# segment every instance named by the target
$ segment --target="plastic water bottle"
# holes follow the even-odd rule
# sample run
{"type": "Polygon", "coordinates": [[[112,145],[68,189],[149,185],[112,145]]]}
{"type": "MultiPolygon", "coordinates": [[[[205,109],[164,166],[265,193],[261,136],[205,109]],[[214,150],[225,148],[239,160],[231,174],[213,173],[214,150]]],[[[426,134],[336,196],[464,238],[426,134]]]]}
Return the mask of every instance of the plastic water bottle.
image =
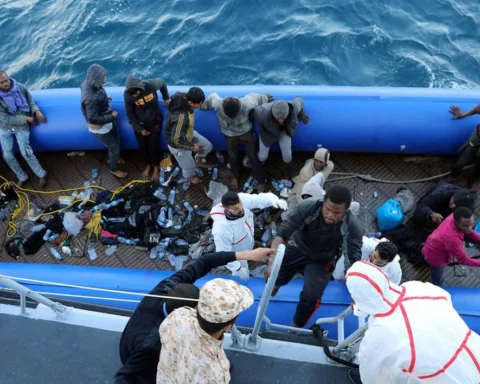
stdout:
{"type": "Polygon", "coordinates": [[[36,225],[31,228],[30,227],[30,232],[38,232],[42,230],[46,227],[45,224],[38,224],[40,225],[36,225]]]}
{"type": "Polygon", "coordinates": [[[278,182],[281,184],[283,184],[283,187],[290,188],[292,188],[293,184],[294,183],[290,180],[283,179],[278,182]]]}
{"type": "Polygon", "coordinates": [[[179,174],[181,169],[179,167],[175,167],[175,168],[172,173],[170,177],[170,178],[174,178],[179,174]]]}
{"type": "Polygon", "coordinates": [[[84,156],[85,154],[85,152],[83,151],[75,151],[67,153],[68,158],[69,157],[80,156],[84,156]]]}
{"type": "Polygon", "coordinates": [[[267,227],[261,238],[262,246],[265,248],[270,239],[270,231],[268,227],[267,227]]]}
{"type": "Polygon", "coordinates": [[[214,167],[212,176],[212,180],[216,181],[218,178],[219,171],[218,167],[214,167]]]}
{"type": "Polygon", "coordinates": [[[158,216],[157,221],[157,222],[160,226],[164,226],[164,223],[165,225],[167,219],[166,218],[166,209],[163,207],[162,207],[158,216]]]}
{"type": "Polygon", "coordinates": [[[275,238],[277,234],[277,229],[276,222],[272,221],[271,226],[271,232],[272,238],[275,238]]]}
{"type": "Polygon", "coordinates": [[[52,233],[53,232],[49,229],[48,228],[43,237],[44,242],[45,241],[48,241],[49,237],[50,237],[52,233]]]}
{"type": "Polygon", "coordinates": [[[48,242],[51,242],[60,237],[60,234],[55,234],[51,235],[48,239],[48,242]]]}
{"type": "Polygon", "coordinates": [[[367,236],[369,238],[375,238],[380,239],[382,235],[382,233],[380,232],[371,232],[373,233],[368,233],[367,236]]]}
{"type": "Polygon", "coordinates": [[[272,178],[272,182],[271,180],[272,185],[277,192],[279,192],[284,188],[283,184],[276,180],[272,178]]]}
{"type": "Polygon", "coordinates": [[[190,182],[189,181],[185,181],[187,182],[183,183],[182,188],[185,192],[186,191],[188,190],[190,186],[190,182]]]}
{"type": "Polygon", "coordinates": [[[108,256],[112,256],[117,250],[117,245],[113,245],[111,246],[110,246],[105,250],[105,254],[108,256]]]}
{"type": "Polygon", "coordinates": [[[130,245],[136,245],[139,241],[139,239],[127,239],[121,236],[118,236],[117,240],[121,243],[123,244],[130,245]]]}
{"type": "Polygon", "coordinates": [[[168,210],[168,219],[169,221],[173,221],[174,220],[173,211],[172,207],[169,207],[168,210]]]}
{"type": "Polygon", "coordinates": [[[195,172],[198,177],[203,178],[204,176],[204,174],[202,170],[198,168],[197,167],[195,172]]]}
{"type": "Polygon", "coordinates": [[[98,168],[93,168],[91,172],[92,179],[96,180],[97,179],[99,175],[98,170],[98,168]]]}
{"type": "Polygon", "coordinates": [[[151,260],[155,259],[157,256],[157,247],[155,247],[151,249],[149,257],[151,260]]]}
{"type": "Polygon", "coordinates": [[[224,157],[220,151],[216,151],[216,156],[219,162],[223,164],[225,162],[225,158],[224,157]]]}
{"type": "Polygon", "coordinates": [[[183,177],[179,179],[176,181],[177,186],[178,185],[179,185],[183,184],[188,181],[186,178],[183,177]]]}
{"type": "Polygon", "coordinates": [[[194,209],[188,201],[184,200],[183,202],[183,206],[187,209],[189,213],[193,213],[194,211],[194,209]]]}
{"type": "Polygon", "coordinates": [[[120,199],[114,200],[114,201],[108,204],[107,205],[107,209],[118,205],[119,204],[125,200],[122,198],[120,199]]]}
{"type": "Polygon", "coordinates": [[[208,210],[202,210],[197,206],[199,205],[195,205],[195,208],[194,206],[197,215],[201,216],[206,217],[210,215],[210,211],[208,210]]]}
{"type": "Polygon", "coordinates": [[[253,182],[253,176],[250,176],[246,182],[243,187],[243,190],[245,193],[253,182]]]}
{"type": "Polygon", "coordinates": [[[189,245],[188,241],[187,241],[183,239],[180,238],[175,240],[175,244],[178,246],[187,246],[189,245]]]}
{"type": "Polygon", "coordinates": [[[171,205],[174,205],[176,192],[176,188],[174,186],[170,192],[168,199],[168,203],[171,205]]]}
{"type": "Polygon", "coordinates": [[[159,181],[161,185],[164,184],[165,180],[165,172],[164,168],[161,168],[160,172],[160,176],[159,181]]]}
{"type": "Polygon", "coordinates": [[[87,248],[88,256],[89,254],[89,259],[92,261],[96,260],[98,257],[96,252],[94,248],[90,243],[87,248]]]}
{"type": "Polygon", "coordinates": [[[164,189],[162,188],[158,188],[154,193],[153,195],[159,199],[163,201],[165,201],[169,198],[163,193],[164,189]]]}
{"type": "Polygon", "coordinates": [[[50,253],[56,258],[54,259],[61,260],[62,260],[62,258],[60,254],[56,249],[57,248],[51,247],[50,249],[50,253]]]}

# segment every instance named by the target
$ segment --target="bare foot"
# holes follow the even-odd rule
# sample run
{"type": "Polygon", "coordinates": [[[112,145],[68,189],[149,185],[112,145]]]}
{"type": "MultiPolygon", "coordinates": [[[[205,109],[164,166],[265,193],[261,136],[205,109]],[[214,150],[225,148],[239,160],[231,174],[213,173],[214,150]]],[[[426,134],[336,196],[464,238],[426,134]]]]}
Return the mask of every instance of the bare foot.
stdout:
{"type": "Polygon", "coordinates": [[[142,174],[144,180],[148,180],[150,176],[151,168],[151,166],[146,166],[146,168],[142,174]]]}
{"type": "Polygon", "coordinates": [[[202,183],[202,181],[199,177],[195,176],[192,177],[187,180],[192,184],[196,184],[194,185],[202,183]]]}
{"type": "Polygon", "coordinates": [[[157,167],[155,167],[154,170],[152,177],[153,180],[155,181],[159,181],[159,168],[157,167]]]}
{"type": "Polygon", "coordinates": [[[120,170],[116,170],[118,171],[111,171],[112,174],[118,178],[123,178],[127,177],[127,173],[120,170]]]}
{"type": "Polygon", "coordinates": [[[231,181],[230,185],[232,190],[236,191],[237,189],[238,191],[239,186],[238,179],[236,178],[232,178],[231,181]]]}

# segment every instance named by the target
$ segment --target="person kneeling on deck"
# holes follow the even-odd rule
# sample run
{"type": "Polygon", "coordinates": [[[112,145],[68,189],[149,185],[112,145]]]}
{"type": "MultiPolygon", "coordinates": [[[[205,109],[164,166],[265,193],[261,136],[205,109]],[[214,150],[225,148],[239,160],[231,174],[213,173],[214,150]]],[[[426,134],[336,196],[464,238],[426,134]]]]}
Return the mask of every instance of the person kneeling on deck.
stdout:
{"type": "Polygon", "coordinates": [[[168,106],[170,99],[167,86],[163,79],[159,78],[144,81],[133,76],[129,75],[126,80],[126,88],[124,92],[124,102],[128,119],[134,130],[136,139],[146,167],[142,175],[144,180],[148,180],[153,167],[152,180],[159,181],[159,164],[162,158],[163,153],[160,147],[160,138],[163,118],[161,109],[158,100],[157,91],[161,92],[165,106],[168,106]]]}
{"type": "Polygon", "coordinates": [[[260,135],[258,158],[262,163],[266,161],[269,154],[270,146],[278,141],[281,149],[285,179],[292,179],[292,139],[298,127],[299,120],[305,124],[309,124],[309,118],[304,111],[304,102],[302,98],[297,97],[291,102],[281,100],[256,107],[252,112],[252,118],[258,122],[259,126],[259,137],[260,135]]]}
{"type": "Polygon", "coordinates": [[[288,203],[294,202],[298,203],[302,201],[303,188],[306,183],[319,173],[322,173],[324,177],[325,182],[334,168],[334,163],[330,159],[330,154],[328,150],[324,148],[320,148],[315,153],[314,158],[306,161],[299,174],[294,179],[295,184],[291,194],[288,199],[288,203]]]}
{"type": "MultiPolygon", "coordinates": [[[[248,251],[252,250],[255,244],[254,235],[254,215],[251,210],[256,209],[264,209],[270,207],[283,209],[287,209],[287,202],[279,198],[272,193],[248,194],[229,191],[222,198],[221,204],[215,205],[211,210],[210,215],[213,221],[212,234],[214,238],[215,246],[217,252],[242,251],[248,251]]],[[[226,266],[232,273],[233,276],[238,276],[244,280],[249,280],[249,271],[248,262],[244,260],[231,262],[226,266]]]]}
{"type": "Polygon", "coordinates": [[[191,263],[187,267],[163,280],[148,294],[153,295],[167,295],[173,298],[144,297],[139,304],[125,327],[120,340],[120,358],[123,365],[117,373],[114,380],[114,384],[154,384],[156,380],[157,368],[161,347],[159,332],[159,327],[168,315],[178,308],[185,306],[196,308],[199,295],[199,289],[193,285],[197,280],[203,277],[215,268],[237,260],[265,261],[273,251],[269,249],[259,248],[248,252],[226,252],[206,254],[191,263]],[[176,298],[183,298],[186,300],[174,299],[176,298]]]}
{"type": "Polygon", "coordinates": [[[173,155],[182,169],[183,177],[193,184],[198,184],[202,182],[200,178],[195,176],[196,168],[196,163],[192,155],[192,151],[203,160],[212,149],[212,144],[204,137],[194,130],[194,109],[200,108],[205,100],[205,96],[203,90],[197,87],[191,87],[187,93],[183,93],[177,92],[170,100],[165,126],[165,137],[170,151],[173,155]]]}
{"type": "Polygon", "coordinates": [[[437,226],[442,222],[444,218],[453,213],[454,209],[458,207],[466,207],[474,211],[475,201],[477,197],[477,193],[469,189],[462,189],[456,185],[444,183],[433,186],[419,201],[412,218],[413,221],[419,224],[428,226],[433,225],[437,226]]]}
{"type": "Polygon", "coordinates": [[[185,384],[230,383],[230,363],[223,349],[222,344],[224,333],[230,331],[240,313],[249,308],[254,302],[253,294],[247,287],[240,285],[234,281],[218,278],[209,281],[201,287],[197,309],[187,307],[179,308],[169,315],[160,327],[160,337],[163,345],[158,366],[157,379],[157,384],[185,384]]]}
{"type": "Polygon", "coordinates": [[[45,117],[35,103],[32,96],[27,88],[13,79],[10,79],[6,72],[0,71],[0,142],[3,158],[18,179],[17,184],[21,188],[28,179],[28,176],[23,170],[14,155],[14,137],[16,138],[21,154],[27,162],[32,170],[39,179],[39,186],[42,187],[46,185],[46,172],[39,163],[30,144],[30,126],[42,123],[47,123],[45,117]]]}
{"type": "Polygon", "coordinates": [[[263,192],[265,188],[264,184],[265,180],[263,166],[259,160],[256,151],[256,138],[249,115],[255,107],[273,100],[273,96],[270,94],[261,95],[256,93],[251,93],[242,98],[232,97],[222,98],[216,93],[212,93],[207,99],[200,109],[205,110],[215,110],[219,120],[222,133],[225,135],[227,149],[233,177],[231,184],[232,190],[237,190],[239,187],[238,181],[240,177],[241,165],[241,160],[238,151],[239,145],[243,145],[248,159],[252,168],[252,175],[258,183],[257,188],[258,192],[263,192]]]}
{"type": "MultiPolygon", "coordinates": [[[[386,239],[379,240],[375,238],[369,238],[363,235],[362,256],[362,260],[365,261],[370,262],[380,268],[394,284],[400,284],[402,276],[402,271],[400,263],[400,257],[397,253],[397,248],[394,243],[391,242],[386,239]]],[[[342,255],[339,260],[338,260],[333,273],[333,278],[336,280],[344,280],[345,276],[344,255],[342,255]]]]}
{"type": "Polygon", "coordinates": [[[472,211],[465,207],[461,207],[456,209],[454,213],[446,218],[443,222],[428,238],[422,250],[424,257],[430,268],[431,275],[430,282],[436,285],[442,285],[444,281],[444,271],[446,266],[456,258],[458,264],[467,266],[480,267],[480,260],[470,258],[465,252],[463,245],[465,239],[474,244],[480,244],[480,235],[473,231],[474,220],[472,211]]]}
{"type": "Polygon", "coordinates": [[[376,384],[395,383],[399,384],[428,383],[436,384],[445,383],[478,384],[480,380],[480,336],[470,329],[453,307],[450,294],[444,290],[429,283],[414,281],[407,282],[399,286],[389,281],[388,277],[377,267],[362,261],[352,265],[346,276],[346,285],[354,302],[353,306],[355,315],[362,317],[370,316],[367,330],[360,344],[359,357],[359,370],[352,370],[348,373],[354,383],[376,384]]]}
{"type": "MultiPolygon", "coordinates": [[[[350,191],[342,186],[333,186],[327,190],[324,201],[305,201],[299,204],[293,213],[280,225],[271,247],[275,249],[280,245],[292,238],[291,244],[286,245],[285,254],[272,295],[273,297],[280,287],[287,284],[297,272],[304,273],[304,285],[293,321],[292,327],[303,327],[308,321],[320,304],[323,292],[331,279],[334,267],[334,261],[339,253],[347,254],[349,258],[345,259],[345,271],[349,268],[351,263],[361,259],[361,254],[363,229],[359,223],[357,217],[348,210],[352,199],[350,191]]],[[[265,274],[266,281],[270,277],[272,260],[271,260],[265,274]]]]}

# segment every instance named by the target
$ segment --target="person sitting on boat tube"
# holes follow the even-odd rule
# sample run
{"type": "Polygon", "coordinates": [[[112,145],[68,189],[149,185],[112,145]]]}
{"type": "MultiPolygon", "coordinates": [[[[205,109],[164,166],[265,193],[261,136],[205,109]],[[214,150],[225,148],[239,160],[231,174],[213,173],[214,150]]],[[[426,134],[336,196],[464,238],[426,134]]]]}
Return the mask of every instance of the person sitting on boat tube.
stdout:
{"type": "Polygon", "coordinates": [[[407,282],[399,286],[391,282],[381,269],[370,263],[360,261],[352,265],[346,276],[346,285],[353,301],[354,314],[363,317],[369,316],[368,327],[360,344],[359,355],[359,370],[352,370],[348,373],[354,383],[376,384],[395,383],[401,384],[426,383],[434,384],[447,383],[476,384],[480,383],[480,336],[471,330],[453,307],[450,294],[446,291],[429,283],[414,281],[407,282]]]}
{"type": "Polygon", "coordinates": [[[273,103],[264,104],[255,108],[251,113],[251,117],[258,122],[259,128],[259,147],[258,158],[262,163],[266,161],[269,154],[270,146],[277,142],[279,143],[283,159],[284,179],[288,180],[292,178],[292,149],[291,147],[292,139],[298,127],[299,121],[305,124],[309,124],[309,118],[304,111],[304,102],[302,98],[296,96],[291,103],[284,100],[279,100],[273,103]]]}
{"type": "Polygon", "coordinates": [[[204,254],[183,269],[168,277],[157,284],[149,294],[154,295],[169,296],[173,299],[145,296],[138,305],[128,322],[121,336],[119,349],[122,366],[115,375],[114,384],[122,384],[155,383],[160,352],[162,345],[160,341],[159,327],[168,315],[182,307],[196,308],[200,290],[192,284],[209,273],[213,269],[236,260],[266,261],[272,253],[272,249],[259,248],[252,251],[244,252],[227,252],[204,254]],[[186,300],[174,299],[176,298],[183,298],[186,300]]]}
{"type": "Polygon", "coordinates": [[[474,211],[474,209],[477,196],[476,192],[470,189],[463,189],[455,185],[446,183],[442,183],[434,186],[419,200],[412,218],[414,222],[423,226],[437,226],[458,207],[466,207],[474,211]]]}
{"type": "Polygon", "coordinates": [[[0,141],[3,158],[17,178],[17,185],[22,188],[28,179],[28,175],[23,170],[14,155],[14,136],[16,139],[21,153],[24,158],[32,170],[39,179],[39,187],[45,186],[47,181],[46,172],[42,167],[36,157],[30,144],[30,126],[46,123],[46,119],[34,101],[32,96],[27,88],[13,79],[9,78],[6,72],[0,70],[0,141]]]}
{"type": "MultiPolygon", "coordinates": [[[[251,210],[258,209],[264,209],[270,207],[287,209],[287,202],[281,199],[272,193],[249,194],[229,191],[222,197],[221,204],[217,204],[211,209],[210,216],[213,221],[212,234],[214,238],[215,247],[217,252],[244,251],[252,250],[255,244],[254,235],[254,215],[251,210]]],[[[231,271],[233,276],[238,276],[243,280],[249,280],[249,267],[247,261],[235,261],[226,265],[227,269],[231,271]]]]}
{"type": "Polygon", "coordinates": [[[330,159],[330,152],[325,148],[321,148],[316,151],[313,159],[308,159],[298,175],[293,180],[295,183],[291,194],[288,199],[288,203],[294,202],[298,203],[302,201],[302,191],[305,184],[317,174],[322,173],[324,177],[324,183],[327,179],[334,168],[334,163],[330,159]]]}
{"type": "MultiPolygon", "coordinates": [[[[464,167],[471,165],[475,165],[475,170],[470,181],[470,187],[476,191],[479,189],[480,175],[480,123],[472,133],[468,140],[461,146],[458,152],[456,161],[451,170],[451,175],[454,177],[459,177],[462,173],[464,167]]],[[[453,115],[452,120],[459,120],[472,115],[480,114],[480,104],[466,112],[462,112],[458,106],[452,106],[449,112],[453,115]]]]}
{"type": "Polygon", "coordinates": [[[262,163],[259,161],[256,150],[256,136],[253,129],[249,114],[255,107],[267,103],[273,99],[273,95],[269,94],[262,95],[255,93],[251,93],[242,98],[232,97],[222,98],[216,93],[212,93],[207,99],[200,109],[205,110],[215,110],[219,120],[221,131],[225,136],[227,149],[233,177],[231,183],[231,188],[236,191],[239,187],[239,181],[241,169],[241,159],[239,155],[239,146],[243,145],[247,157],[252,168],[252,174],[258,184],[257,189],[259,193],[265,191],[265,177],[262,163]]]}
{"type": "MultiPolygon", "coordinates": [[[[382,239],[370,238],[363,235],[362,254],[362,260],[365,261],[370,262],[380,268],[394,284],[400,284],[402,276],[402,271],[400,263],[400,258],[395,244],[384,238],[382,239]]],[[[345,276],[344,255],[342,255],[336,264],[333,274],[333,278],[336,280],[344,280],[345,276]]]]}
{"type": "Polygon", "coordinates": [[[88,68],[86,79],[81,85],[81,110],[87,123],[88,129],[95,137],[107,147],[108,151],[108,165],[111,173],[118,178],[125,178],[128,174],[122,171],[118,168],[118,164],[124,162],[120,157],[120,139],[118,127],[115,121],[118,112],[111,109],[109,103],[112,99],[108,96],[103,86],[106,82],[106,72],[104,68],[97,64],[93,64],[88,68]]]}
{"type": "Polygon", "coordinates": [[[230,331],[240,313],[249,308],[254,302],[253,294],[247,287],[243,286],[232,280],[217,278],[205,283],[200,290],[197,309],[186,307],[177,309],[167,317],[160,327],[160,337],[163,345],[160,355],[157,374],[157,384],[179,384],[230,383],[230,363],[222,346],[224,333],[230,331]]]}
{"type": "Polygon", "coordinates": [[[185,93],[178,92],[174,94],[169,103],[165,127],[165,138],[167,142],[169,150],[175,158],[182,169],[183,177],[193,184],[199,184],[203,181],[196,175],[196,169],[197,165],[192,155],[192,151],[201,159],[205,159],[213,147],[210,141],[194,130],[194,110],[200,108],[205,100],[205,96],[203,90],[197,87],[192,87],[185,93]]]}
{"type": "MultiPolygon", "coordinates": [[[[349,209],[352,198],[350,192],[346,187],[335,185],[327,190],[323,202],[318,200],[307,200],[300,203],[295,210],[279,227],[271,246],[274,250],[281,244],[290,241],[286,248],[282,264],[272,293],[273,297],[280,287],[287,284],[297,272],[304,273],[304,285],[291,327],[304,327],[320,304],[325,289],[331,279],[334,267],[334,261],[339,254],[347,254],[345,261],[345,271],[356,261],[361,259],[362,238],[364,231],[357,218],[349,209]]],[[[273,260],[271,260],[265,274],[265,281],[270,277],[273,260]]]]}
{"type": "Polygon", "coordinates": [[[134,130],[137,141],[146,167],[143,173],[143,179],[148,180],[153,169],[152,180],[159,181],[159,164],[163,156],[160,146],[160,138],[163,118],[161,109],[158,100],[157,91],[161,92],[165,106],[168,106],[170,99],[167,86],[163,79],[159,78],[148,80],[142,80],[131,75],[126,78],[126,88],[124,94],[124,99],[127,117],[134,130]]]}

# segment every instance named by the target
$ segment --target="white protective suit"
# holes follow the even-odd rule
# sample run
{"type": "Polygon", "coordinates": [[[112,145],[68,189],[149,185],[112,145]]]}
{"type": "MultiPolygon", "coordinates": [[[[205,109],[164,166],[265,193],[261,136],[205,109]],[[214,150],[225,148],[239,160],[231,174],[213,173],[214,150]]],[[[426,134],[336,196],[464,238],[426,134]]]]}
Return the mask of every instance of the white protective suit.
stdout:
{"type": "MultiPolygon", "coordinates": [[[[394,284],[400,284],[402,277],[402,272],[400,262],[400,256],[396,255],[393,261],[380,268],[394,284]]],[[[363,261],[370,261],[370,256],[374,254],[376,246],[381,242],[388,241],[387,239],[383,238],[382,239],[370,238],[363,236],[362,253],[362,257],[361,255],[363,261]]],[[[333,272],[333,276],[335,280],[344,280],[345,276],[344,255],[342,255],[338,261],[333,272]]]]}
{"type": "Polygon", "coordinates": [[[353,264],[347,273],[346,284],[358,311],[371,315],[369,321],[369,327],[360,345],[359,356],[360,373],[363,384],[411,384],[415,383],[434,384],[480,384],[480,336],[471,330],[452,306],[450,294],[441,288],[428,283],[412,281],[399,286],[390,282],[386,275],[377,267],[369,263],[360,261],[353,264]]]}
{"type": "MultiPolygon", "coordinates": [[[[287,202],[279,198],[271,192],[267,193],[261,193],[257,195],[253,194],[239,193],[239,197],[244,209],[244,217],[236,220],[228,220],[225,216],[225,208],[220,204],[215,205],[211,210],[210,215],[213,221],[212,234],[214,238],[216,252],[231,252],[248,251],[252,250],[255,244],[254,235],[254,216],[251,210],[256,209],[264,209],[270,207],[277,207],[283,209],[287,209],[287,202]]],[[[226,266],[233,274],[242,267],[246,268],[247,275],[240,277],[248,279],[248,262],[244,260],[229,262],[226,266]]]]}

